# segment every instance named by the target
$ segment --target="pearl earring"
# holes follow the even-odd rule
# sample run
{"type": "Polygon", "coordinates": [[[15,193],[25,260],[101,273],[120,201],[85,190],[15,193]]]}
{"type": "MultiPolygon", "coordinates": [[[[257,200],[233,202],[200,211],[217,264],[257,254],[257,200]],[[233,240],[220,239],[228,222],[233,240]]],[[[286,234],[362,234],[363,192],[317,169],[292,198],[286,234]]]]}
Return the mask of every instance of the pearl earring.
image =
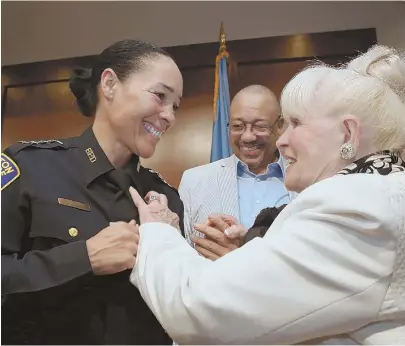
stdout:
{"type": "Polygon", "coordinates": [[[340,151],[340,157],[345,160],[349,160],[353,158],[355,156],[354,147],[351,143],[345,143],[341,146],[340,151]]]}
{"type": "Polygon", "coordinates": [[[106,94],[106,97],[110,102],[113,98],[113,92],[108,93],[110,94],[106,94]]]}

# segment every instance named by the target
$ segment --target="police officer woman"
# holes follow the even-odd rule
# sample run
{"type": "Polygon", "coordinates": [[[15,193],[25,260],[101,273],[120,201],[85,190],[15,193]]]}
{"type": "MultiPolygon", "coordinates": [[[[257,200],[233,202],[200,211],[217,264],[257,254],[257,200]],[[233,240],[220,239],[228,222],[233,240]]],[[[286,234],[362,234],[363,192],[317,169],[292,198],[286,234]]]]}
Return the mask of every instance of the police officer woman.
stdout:
{"type": "Polygon", "coordinates": [[[162,134],[172,126],[182,93],[182,76],[177,66],[164,50],[149,43],[133,40],[124,40],[111,45],[96,58],[93,68],[75,70],[70,85],[82,114],[95,117],[94,124],[78,137],[54,140],[17,143],[6,149],[2,155],[2,195],[1,269],[2,273],[2,344],[168,344],[172,342],[129,281],[129,270],[135,265],[138,236],[139,215],[127,189],[133,185],[143,196],[151,190],[168,195],[170,209],[178,215],[182,224],[183,206],[176,190],[167,185],[156,173],[142,167],[138,157],[147,158],[152,156],[162,134]]]}

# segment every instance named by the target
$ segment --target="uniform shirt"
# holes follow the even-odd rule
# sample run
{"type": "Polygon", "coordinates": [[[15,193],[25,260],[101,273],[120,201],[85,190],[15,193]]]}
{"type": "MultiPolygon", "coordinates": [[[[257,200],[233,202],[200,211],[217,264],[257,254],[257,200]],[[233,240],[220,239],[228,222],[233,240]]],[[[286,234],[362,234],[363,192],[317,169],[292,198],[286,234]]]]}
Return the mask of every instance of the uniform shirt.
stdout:
{"type": "Polygon", "coordinates": [[[172,188],[155,173],[140,166],[138,157],[134,155],[123,169],[114,169],[98,143],[90,127],[81,136],[63,140],[18,143],[5,150],[2,156],[2,230],[1,234],[2,316],[2,342],[8,344],[169,344],[171,341],[143,301],[139,293],[128,281],[129,271],[107,276],[93,276],[85,242],[114,221],[130,221],[134,218],[139,225],[139,215],[127,189],[132,185],[143,197],[150,189],[167,195],[170,209],[180,215],[180,225],[183,217],[183,205],[176,190],[172,188]]]}
{"type": "Polygon", "coordinates": [[[260,212],[263,209],[267,207],[277,207],[290,202],[289,194],[284,184],[284,175],[280,163],[280,158],[278,162],[269,164],[265,173],[257,175],[251,172],[245,163],[237,159],[237,166],[238,195],[239,203],[239,212],[241,224],[248,228],[252,226],[256,217],[260,212]]]}

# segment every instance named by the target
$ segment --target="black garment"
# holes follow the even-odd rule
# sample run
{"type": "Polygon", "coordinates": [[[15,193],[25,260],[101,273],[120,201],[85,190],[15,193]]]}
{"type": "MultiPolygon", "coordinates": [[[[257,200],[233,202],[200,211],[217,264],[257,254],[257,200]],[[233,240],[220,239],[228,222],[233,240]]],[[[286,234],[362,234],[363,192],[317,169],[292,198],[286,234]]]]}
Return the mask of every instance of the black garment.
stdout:
{"type": "Polygon", "coordinates": [[[253,226],[249,229],[244,238],[241,245],[243,245],[255,238],[259,237],[263,238],[267,231],[278,215],[287,205],[285,204],[279,207],[270,207],[262,209],[256,218],[253,226]]]}
{"type": "Polygon", "coordinates": [[[129,221],[134,218],[139,224],[139,216],[128,191],[130,184],[144,197],[148,191],[153,190],[167,195],[170,209],[179,215],[181,226],[183,222],[183,206],[177,191],[162,180],[156,173],[140,166],[138,157],[134,156],[123,169],[115,170],[100,147],[91,129],[87,129],[81,136],[62,140],[19,143],[7,148],[2,156],[2,230],[1,234],[2,308],[2,344],[168,344],[172,342],[142,299],[138,291],[129,281],[130,270],[109,276],[93,276],[86,248],[85,241],[109,225],[111,221],[129,221]],[[19,168],[20,176],[13,181],[12,167],[14,162],[19,168]],[[9,184],[3,186],[3,178],[9,184]]]}

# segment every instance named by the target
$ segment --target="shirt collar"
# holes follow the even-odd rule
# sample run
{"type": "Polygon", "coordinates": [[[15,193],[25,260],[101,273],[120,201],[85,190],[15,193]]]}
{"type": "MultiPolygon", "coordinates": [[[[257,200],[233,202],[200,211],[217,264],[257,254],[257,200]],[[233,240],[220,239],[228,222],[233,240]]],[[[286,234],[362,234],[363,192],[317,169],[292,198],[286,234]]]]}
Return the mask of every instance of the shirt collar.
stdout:
{"type": "Polygon", "coordinates": [[[282,179],[284,179],[284,172],[282,167],[282,165],[283,167],[281,155],[277,161],[272,163],[268,164],[266,172],[258,175],[255,174],[250,171],[247,165],[238,158],[235,155],[237,162],[237,176],[242,177],[248,177],[246,176],[252,177],[263,176],[270,177],[274,177],[282,179]]]}
{"type": "Polygon", "coordinates": [[[123,168],[126,172],[127,172],[132,176],[133,176],[135,171],[139,172],[140,170],[140,163],[139,156],[135,155],[132,155],[131,159],[128,162],[123,168]]]}
{"type": "Polygon", "coordinates": [[[84,170],[84,176],[86,184],[88,185],[97,178],[102,175],[114,169],[113,165],[111,164],[98,142],[91,127],[88,127],[82,134],[78,139],[79,154],[81,159],[84,170]]]}
{"type": "MultiPolygon", "coordinates": [[[[91,127],[88,127],[78,139],[78,144],[81,161],[84,168],[84,176],[86,184],[88,185],[100,176],[114,169],[114,166],[110,162],[106,155],[100,146],[91,127]]],[[[139,158],[137,155],[133,155],[127,164],[122,168],[130,173],[136,170],[139,171],[139,158]]]]}

